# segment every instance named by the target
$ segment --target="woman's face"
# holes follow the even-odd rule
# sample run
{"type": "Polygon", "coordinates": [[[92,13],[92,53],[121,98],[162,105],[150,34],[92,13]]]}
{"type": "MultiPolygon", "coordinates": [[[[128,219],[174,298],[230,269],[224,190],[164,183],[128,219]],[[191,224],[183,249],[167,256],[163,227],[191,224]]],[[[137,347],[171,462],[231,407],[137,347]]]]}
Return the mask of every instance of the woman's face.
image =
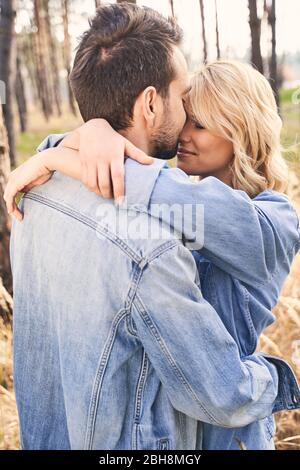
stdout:
{"type": "Polygon", "coordinates": [[[177,155],[178,161],[177,166],[186,173],[190,175],[198,175],[202,177],[210,176],[214,176],[227,184],[231,184],[231,178],[230,163],[232,162],[234,153],[233,144],[228,140],[214,135],[209,131],[196,124],[189,118],[188,118],[179,138],[179,146],[177,155]]]}

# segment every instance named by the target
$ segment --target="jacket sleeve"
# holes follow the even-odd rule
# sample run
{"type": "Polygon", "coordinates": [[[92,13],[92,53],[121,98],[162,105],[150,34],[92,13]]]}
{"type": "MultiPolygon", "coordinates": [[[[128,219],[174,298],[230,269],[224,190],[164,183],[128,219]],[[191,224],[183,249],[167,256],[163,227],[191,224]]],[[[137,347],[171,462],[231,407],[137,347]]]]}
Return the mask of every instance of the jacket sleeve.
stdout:
{"type": "MultiPolygon", "coordinates": [[[[245,192],[231,188],[214,177],[208,177],[197,183],[192,182],[180,169],[163,169],[152,194],[150,211],[155,212],[156,207],[168,206],[177,213],[177,217],[173,217],[175,229],[184,236],[184,244],[190,249],[197,250],[219,268],[241,281],[254,286],[270,282],[275,272],[282,270],[287,274],[292,261],[299,248],[300,233],[297,215],[286,196],[272,191],[265,191],[255,199],[251,199],[245,192]],[[193,212],[190,207],[194,208],[193,212]]],[[[167,222],[168,212],[161,211],[160,217],[167,222]]]]}
{"type": "Polygon", "coordinates": [[[132,305],[132,319],[135,330],[150,360],[167,392],[174,407],[180,411],[196,419],[226,427],[240,427],[267,416],[273,412],[278,392],[278,377],[276,367],[261,355],[252,355],[241,359],[237,345],[227,331],[215,310],[203,298],[196,282],[196,268],[194,260],[188,250],[181,245],[176,245],[146,265],[141,273],[132,305]]]}
{"type": "Polygon", "coordinates": [[[38,151],[36,152],[40,152],[47,149],[52,147],[56,147],[67,135],[67,133],[65,134],[52,134],[46,137],[39,145],[36,150],[38,151]]]}

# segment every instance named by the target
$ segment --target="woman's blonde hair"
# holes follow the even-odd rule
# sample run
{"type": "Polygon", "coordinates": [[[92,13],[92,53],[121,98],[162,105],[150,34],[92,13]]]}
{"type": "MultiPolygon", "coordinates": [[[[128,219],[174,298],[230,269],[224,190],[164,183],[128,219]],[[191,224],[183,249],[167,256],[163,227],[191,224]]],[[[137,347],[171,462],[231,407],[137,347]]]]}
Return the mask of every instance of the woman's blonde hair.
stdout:
{"type": "Polygon", "coordinates": [[[234,149],[234,158],[231,166],[232,172],[232,184],[234,188],[244,190],[250,197],[254,197],[259,193],[267,189],[271,189],[283,192],[286,190],[288,179],[288,168],[282,156],[280,138],[282,122],[278,112],[275,98],[268,80],[250,65],[235,61],[219,60],[202,66],[192,77],[192,89],[190,94],[189,105],[193,120],[211,132],[232,142],[234,149]]]}

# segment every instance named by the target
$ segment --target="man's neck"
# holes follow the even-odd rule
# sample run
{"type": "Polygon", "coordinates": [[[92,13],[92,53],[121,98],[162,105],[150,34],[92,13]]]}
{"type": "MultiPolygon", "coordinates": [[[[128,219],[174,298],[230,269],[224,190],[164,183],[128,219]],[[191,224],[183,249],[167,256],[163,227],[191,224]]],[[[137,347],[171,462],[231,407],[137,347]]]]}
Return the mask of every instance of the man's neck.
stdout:
{"type": "Polygon", "coordinates": [[[146,135],[142,132],[135,128],[130,128],[123,131],[120,131],[120,133],[134,145],[144,152],[148,155],[151,155],[152,149],[149,140],[146,135]]]}

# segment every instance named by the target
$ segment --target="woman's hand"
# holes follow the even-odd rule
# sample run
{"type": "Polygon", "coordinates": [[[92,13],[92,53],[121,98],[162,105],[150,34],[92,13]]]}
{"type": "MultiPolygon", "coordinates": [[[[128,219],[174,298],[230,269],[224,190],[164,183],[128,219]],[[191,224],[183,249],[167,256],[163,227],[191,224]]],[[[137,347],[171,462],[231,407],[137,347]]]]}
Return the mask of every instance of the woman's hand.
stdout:
{"type": "Polygon", "coordinates": [[[113,198],[117,201],[122,200],[125,192],[124,177],[124,158],[128,157],[142,164],[152,164],[154,160],[113,129],[105,119],[94,119],[87,122],[75,131],[69,135],[61,142],[60,146],[71,148],[75,150],[79,150],[79,156],[81,164],[81,181],[86,185],[88,189],[100,195],[105,198],[113,198]]]}
{"type": "Polygon", "coordinates": [[[23,214],[17,207],[15,198],[18,192],[26,192],[35,186],[43,184],[51,178],[52,172],[47,166],[47,160],[38,154],[31,158],[27,161],[11,172],[5,189],[4,196],[3,196],[6,203],[8,213],[14,216],[21,221],[23,218],[23,214]]]}

